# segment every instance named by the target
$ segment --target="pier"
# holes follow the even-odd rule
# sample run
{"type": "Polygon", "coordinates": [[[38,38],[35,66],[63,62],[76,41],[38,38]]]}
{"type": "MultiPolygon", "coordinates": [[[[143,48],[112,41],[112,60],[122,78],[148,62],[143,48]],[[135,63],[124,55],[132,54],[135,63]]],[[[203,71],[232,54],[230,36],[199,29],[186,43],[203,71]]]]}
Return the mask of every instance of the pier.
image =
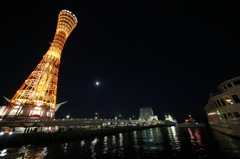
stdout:
{"type": "Polygon", "coordinates": [[[41,119],[35,120],[31,119],[19,121],[0,121],[0,127],[7,127],[13,129],[12,134],[5,134],[0,136],[0,142],[5,146],[10,144],[19,145],[34,143],[41,143],[52,142],[65,141],[90,137],[96,136],[109,135],[119,133],[129,132],[137,130],[141,130],[150,128],[154,127],[165,126],[164,124],[159,121],[150,122],[138,120],[133,120],[99,119],[83,119],[52,119],[48,120],[44,119],[40,120],[41,119]],[[21,132],[18,131],[21,130],[21,132]]]}
{"type": "Polygon", "coordinates": [[[61,127],[76,127],[95,126],[116,126],[145,125],[151,125],[162,124],[164,123],[160,120],[138,120],[118,119],[102,119],[82,118],[65,118],[61,119],[41,118],[35,118],[37,119],[32,119],[12,120],[4,120],[0,119],[0,127],[14,127],[12,128],[21,127],[25,127],[23,128],[32,127],[38,127],[44,128],[48,127],[57,128],[56,130],[61,127]]]}

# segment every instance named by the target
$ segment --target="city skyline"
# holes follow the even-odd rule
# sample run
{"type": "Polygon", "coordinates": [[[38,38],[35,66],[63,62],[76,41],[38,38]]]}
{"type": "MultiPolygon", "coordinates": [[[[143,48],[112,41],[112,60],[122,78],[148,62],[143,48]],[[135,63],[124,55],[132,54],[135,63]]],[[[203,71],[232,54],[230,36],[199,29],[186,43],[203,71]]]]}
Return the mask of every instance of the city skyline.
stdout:
{"type": "Polygon", "coordinates": [[[190,113],[195,120],[208,120],[203,109],[207,103],[210,93],[219,92],[217,88],[220,83],[240,75],[237,70],[238,66],[240,35],[239,29],[240,25],[237,4],[230,4],[226,2],[211,3],[195,2],[188,3],[178,2],[153,2],[139,3],[140,8],[134,4],[122,2],[112,2],[104,1],[100,2],[62,3],[50,3],[46,4],[42,2],[21,3],[17,2],[5,2],[5,7],[0,15],[3,22],[1,26],[1,46],[0,71],[2,75],[1,81],[2,85],[0,95],[11,98],[22,83],[39,62],[49,46],[56,26],[56,17],[61,9],[67,9],[73,12],[78,18],[78,26],[67,41],[61,59],[57,97],[57,103],[69,101],[60,107],[56,114],[57,118],[69,116],[76,118],[94,118],[96,112],[99,113],[99,118],[113,118],[120,114],[127,119],[133,116],[138,117],[140,107],[152,107],[154,113],[160,121],[164,119],[164,112],[171,114],[177,121],[184,121],[190,113]]]}

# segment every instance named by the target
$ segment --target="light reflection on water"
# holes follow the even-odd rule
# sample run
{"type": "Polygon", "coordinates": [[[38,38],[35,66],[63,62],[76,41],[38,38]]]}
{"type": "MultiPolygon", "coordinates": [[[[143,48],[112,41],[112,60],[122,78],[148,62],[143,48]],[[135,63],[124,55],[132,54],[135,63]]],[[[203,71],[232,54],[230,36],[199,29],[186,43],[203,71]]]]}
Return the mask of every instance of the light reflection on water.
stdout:
{"type": "Polygon", "coordinates": [[[108,137],[106,136],[104,137],[103,148],[103,154],[106,154],[108,150],[108,137]]]}
{"type": "Polygon", "coordinates": [[[132,135],[133,137],[133,138],[134,152],[136,153],[140,153],[139,152],[140,145],[139,147],[138,142],[137,131],[133,131],[132,135]]]}
{"type": "Polygon", "coordinates": [[[194,128],[179,128],[174,126],[170,127],[166,127],[152,128],[144,130],[116,134],[105,136],[93,137],[82,140],[71,141],[66,143],[58,143],[35,145],[31,144],[18,147],[7,148],[0,150],[0,155],[25,152],[25,158],[32,159],[58,159],[99,158],[185,158],[192,158],[190,159],[199,158],[228,158],[229,156],[239,158],[240,148],[240,144],[239,139],[232,138],[216,132],[212,133],[212,131],[205,128],[198,129],[194,128]]]}
{"type": "Polygon", "coordinates": [[[94,158],[96,157],[97,153],[95,151],[95,146],[98,141],[98,140],[96,137],[91,143],[90,148],[92,153],[91,157],[94,158]]]}
{"type": "Polygon", "coordinates": [[[85,145],[85,141],[83,139],[81,142],[81,147],[83,147],[85,145]]]}
{"type": "Polygon", "coordinates": [[[181,145],[178,138],[178,133],[176,129],[178,128],[174,126],[170,126],[172,127],[168,127],[168,133],[169,137],[171,140],[170,139],[170,143],[172,146],[172,150],[180,150],[181,146],[181,145]]]}
{"type": "Polygon", "coordinates": [[[218,148],[223,152],[222,157],[223,158],[239,159],[240,157],[240,138],[232,137],[225,135],[222,134],[216,131],[212,131],[214,136],[215,142],[216,140],[216,145],[218,145],[218,148]]]}

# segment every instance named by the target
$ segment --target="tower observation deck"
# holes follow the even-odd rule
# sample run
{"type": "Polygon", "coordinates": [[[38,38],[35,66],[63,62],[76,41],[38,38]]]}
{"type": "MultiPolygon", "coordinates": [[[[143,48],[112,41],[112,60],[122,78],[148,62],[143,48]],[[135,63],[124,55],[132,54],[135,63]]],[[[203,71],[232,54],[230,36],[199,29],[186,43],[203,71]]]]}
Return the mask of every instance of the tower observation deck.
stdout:
{"type": "Polygon", "coordinates": [[[59,12],[56,32],[50,47],[40,62],[28,77],[9,102],[7,106],[0,116],[4,118],[12,118],[16,119],[29,118],[55,118],[56,104],[57,92],[58,76],[60,60],[63,48],[66,41],[69,36],[77,24],[77,19],[74,14],[67,10],[63,10],[59,12]]]}

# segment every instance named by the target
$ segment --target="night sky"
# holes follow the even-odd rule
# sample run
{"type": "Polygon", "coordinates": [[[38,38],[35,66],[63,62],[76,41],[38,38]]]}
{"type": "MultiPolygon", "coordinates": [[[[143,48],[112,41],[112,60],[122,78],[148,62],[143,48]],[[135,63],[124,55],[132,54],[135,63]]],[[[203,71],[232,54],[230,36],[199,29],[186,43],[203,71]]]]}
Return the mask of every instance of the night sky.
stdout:
{"type": "MultiPolygon", "coordinates": [[[[63,9],[69,10],[75,14],[79,22],[68,39],[62,53],[59,76],[57,103],[69,101],[60,107],[56,114],[57,119],[69,115],[74,118],[93,118],[97,111],[100,118],[113,118],[121,114],[123,118],[138,117],[140,107],[152,107],[154,113],[160,120],[164,120],[164,112],[169,113],[181,123],[191,114],[196,120],[207,120],[204,109],[208,101],[210,93],[219,92],[218,87],[220,83],[240,75],[239,67],[240,55],[240,19],[239,2],[192,2],[168,1],[134,2],[115,0],[101,1],[91,0],[72,3],[69,1],[45,2],[37,0],[28,2],[16,1],[6,2],[1,4],[0,16],[1,20],[0,27],[1,40],[0,61],[1,84],[0,95],[11,98],[37,65],[47,51],[54,36],[59,12],[63,9]],[[101,82],[98,86],[94,82],[101,82]]],[[[4,103],[3,97],[0,102],[4,103]]]]}

